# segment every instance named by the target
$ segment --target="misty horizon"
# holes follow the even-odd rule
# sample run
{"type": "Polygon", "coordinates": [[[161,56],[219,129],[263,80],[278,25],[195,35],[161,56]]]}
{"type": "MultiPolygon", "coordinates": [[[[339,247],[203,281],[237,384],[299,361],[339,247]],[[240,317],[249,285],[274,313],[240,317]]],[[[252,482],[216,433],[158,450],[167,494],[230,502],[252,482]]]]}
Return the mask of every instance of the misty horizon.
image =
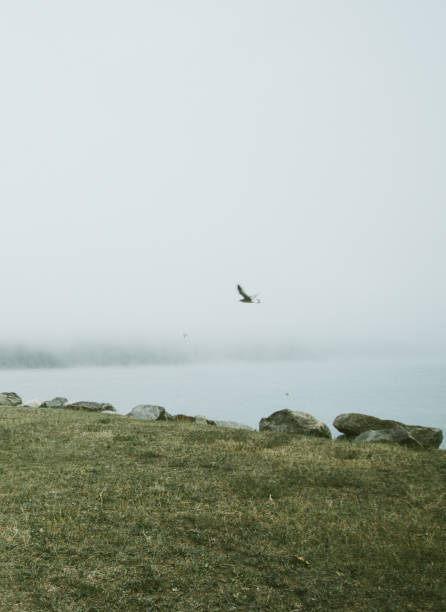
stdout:
{"type": "Polygon", "coordinates": [[[369,1],[345,2],[294,0],[209,3],[204,1],[153,3],[136,0],[129,5],[107,1],[66,3],[21,1],[0,6],[0,48],[7,61],[2,65],[0,214],[2,223],[0,347],[18,343],[43,351],[51,347],[46,359],[88,359],[100,349],[65,350],[64,346],[108,344],[126,361],[137,358],[187,359],[181,336],[186,332],[198,356],[252,355],[255,359],[334,354],[446,354],[446,286],[444,278],[446,212],[443,161],[446,156],[446,88],[444,74],[446,4],[431,0],[424,3],[369,1]],[[260,304],[240,304],[237,283],[250,295],[259,294],[260,304]]]}
{"type": "Polygon", "coordinates": [[[295,346],[267,347],[252,346],[244,347],[221,347],[220,350],[208,347],[192,348],[184,346],[163,346],[155,343],[149,344],[136,343],[120,344],[110,342],[106,343],[89,343],[55,347],[42,347],[19,344],[3,345],[0,349],[0,368],[60,368],[80,366],[102,366],[115,365],[130,366],[135,365],[182,364],[202,362],[229,361],[237,360],[264,361],[291,360],[311,358],[312,354],[295,346]]]}
{"type": "Polygon", "coordinates": [[[177,342],[141,341],[116,342],[110,341],[86,341],[50,343],[45,344],[16,342],[3,343],[0,347],[0,369],[68,368],[82,366],[126,366],[149,365],[184,365],[198,363],[210,363],[244,361],[249,362],[275,362],[324,361],[336,359],[356,360],[361,359],[422,359],[437,358],[442,354],[434,353],[431,349],[424,351],[414,347],[389,346],[385,347],[334,346],[312,346],[284,341],[273,344],[259,342],[242,345],[234,343],[222,342],[218,344],[196,344],[188,339],[181,338],[177,342]]]}

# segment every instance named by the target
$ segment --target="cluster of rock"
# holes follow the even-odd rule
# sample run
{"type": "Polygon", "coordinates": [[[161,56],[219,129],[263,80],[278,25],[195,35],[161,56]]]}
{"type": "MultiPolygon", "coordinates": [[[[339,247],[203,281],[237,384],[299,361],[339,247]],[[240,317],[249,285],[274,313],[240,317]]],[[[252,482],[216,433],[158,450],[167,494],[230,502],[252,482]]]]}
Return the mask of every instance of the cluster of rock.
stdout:
{"type": "MultiPolygon", "coordinates": [[[[376,417],[358,413],[346,413],[336,417],[332,425],[342,433],[336,440],[342,440],[364,442],[394,442],[411,448],[428,449],[438,449],[443,440],[443,434],[441,428],[407,425],[397,421],[380,419],[376,417]]],[[[260,431],[275,431],[328,438],[332,437],[328,426],[308,413],[286,410],[280,410],[261,420],[259,426],[260,431]]]]}
{"type": "Polygon", "coordinates": [[[65,408],[75,410],[84,410],[92,412],[101,412],[103,411],[116,412],[115,408],[110,403],[106,403],[87,401],[82,401],[71,403],[69,403],[67,398],[63,397],[56,397],[51,400],[44,401],[38,400],[33,400],[23,405],[25,407],[40,408],[65,408]]]}
{"type": "Polygon", "coordinates": [[[430,449],[434,449],[439,448],[443,440],[443,434],[441,429],[433,427],[420,426],[414,425],[407,425],[397,421],[380,419],[372,416],[356,413],[340,414],[334,421],[333,425],[343,434],[340,439],[354,440],[359,441],[391,441],[408,446],[430,449]]]}
{"type": "MultiPolygon", "coordinates": [[[[358,413],[346,413],[336,417],[332,425],[342,433],[336,440],[363,442],[392,442],[412,448],[425,449],[438,449],[443,441],[443,434],[441,428],[407,425],[397,421],[380,419],[376,417],[358,413]]],[[[260,419],[259,431],[272,431],[332,439],[329,427],[324,423],[310,414],[287,409],[276,411],[268,417],[260,419]]],[[[203,415],[191,416],[181,414],[171,415],[162,406],[141,404],[134,407],[126,416],[141,420],[187,422],[218,427],[253,430],[252,427],[231,421],[212,420],[203,415]]],[[[2,392],[0,396],[0,406],[58,408],[95,412],[116,413],[115,407],[108,403],[82,401],[69,403],[67,398],[57,397],[47,401],[36,400],[23,404],[21,398],[14,392],[2,392]]]]}
{"type": "Polygon", "coordinates": [[[191,416],[182,414],[172,415],[167,412],[164,407],[143,404],[135,407],[132,410],[128,415],[136,419],[156,421],[165,421],[192,422],[197,424],[240,429],[245,429],[255,431],[252,427],[232,421],[212,420],[202,415],[191,416]]]}
{"type": "MultiPolygon", "coordinates": [[[[22,400],[16,393],[10,392],[0,393],[0,406],[34,408],[62,408],[74,410],[82,410],[92,412],[100,412],[108,414],[118,414],[113,404],[89,401],[81,401],[70,403],[66,397],[56,397],[50,400],[44,401],[35,399],[23,404],[22,400]]],[[[255,431],[252,427],[232,421],[212,420],[202,415],[192,416],[181,414],[171,415],[162,407],[154,405],[142,404],[134,407],[127,416],[140,420],[157,421],[167,421],[192,422],[197,424],[239,429],[245,429],[255,431]]]]}

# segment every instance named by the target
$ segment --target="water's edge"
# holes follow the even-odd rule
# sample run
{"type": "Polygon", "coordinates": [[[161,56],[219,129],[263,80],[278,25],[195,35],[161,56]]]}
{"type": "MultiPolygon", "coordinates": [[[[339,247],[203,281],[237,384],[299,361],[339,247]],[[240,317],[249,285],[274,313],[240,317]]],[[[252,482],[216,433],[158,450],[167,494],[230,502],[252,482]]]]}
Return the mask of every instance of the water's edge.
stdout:
{"type": "Polygon", "coordinates": [[[155,404],[163,406],[172,414],[182,413],[192,415],[202,414],[212,419],[239,421],[257,429],[260,419],[277,410],[286,408],[308,412],[328,424],[335,438],[340,433],[331,425],[338,414],[349,412],[359,412],[408,424],[446,428],[446,364],[442,362],[341,361],[325,362],[273,362],[269,363],[233,362],[202,364],[184,364],[61,368],[15,369],[0,370],[0,391],[16,391],[25,403],[33,399],[45,400],[57,396],[67,397],[71,401],[89,400],[112,403],[120,414],[126,414],[137,404],[155,404]]]}

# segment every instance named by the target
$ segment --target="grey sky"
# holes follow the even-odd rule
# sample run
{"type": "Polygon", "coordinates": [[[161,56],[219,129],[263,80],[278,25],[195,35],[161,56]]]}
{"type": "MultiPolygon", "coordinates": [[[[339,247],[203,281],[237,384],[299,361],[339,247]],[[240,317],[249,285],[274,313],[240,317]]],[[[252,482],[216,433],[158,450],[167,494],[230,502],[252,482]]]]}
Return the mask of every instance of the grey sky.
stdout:
{"type": "Polygon", "coordinates": [[[0,0],[0,43],[1,61],[0,134],[1,278],[0,339],[133,338],[179,338],[184,332],[204,343],[237,339],[241,344],[259,336],[272,343],[286,340],[307,345],[446,347],[445,233],[446,85],[446,4],[442,1],[281,0],[95,1],[0,0]],[[235,286],[239,281],[249,293],[260,292],[261,305],[238,304],[235,286]]]}

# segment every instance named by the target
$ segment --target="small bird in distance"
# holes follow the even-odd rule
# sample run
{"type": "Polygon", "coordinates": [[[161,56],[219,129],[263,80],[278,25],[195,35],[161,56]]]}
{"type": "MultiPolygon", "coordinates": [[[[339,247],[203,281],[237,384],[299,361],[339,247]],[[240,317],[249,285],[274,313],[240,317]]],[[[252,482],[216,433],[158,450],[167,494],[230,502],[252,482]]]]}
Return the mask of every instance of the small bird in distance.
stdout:
{"type": "Polygon", "coordinates": [[[237,287],[238,291],[242,297],[244,299],[240,299],[239,301],[245,303],[260,303],[260,301],[257,297],[258,293],[251,296],[245,293],[240,284],[238,284],[237,287]]]}

